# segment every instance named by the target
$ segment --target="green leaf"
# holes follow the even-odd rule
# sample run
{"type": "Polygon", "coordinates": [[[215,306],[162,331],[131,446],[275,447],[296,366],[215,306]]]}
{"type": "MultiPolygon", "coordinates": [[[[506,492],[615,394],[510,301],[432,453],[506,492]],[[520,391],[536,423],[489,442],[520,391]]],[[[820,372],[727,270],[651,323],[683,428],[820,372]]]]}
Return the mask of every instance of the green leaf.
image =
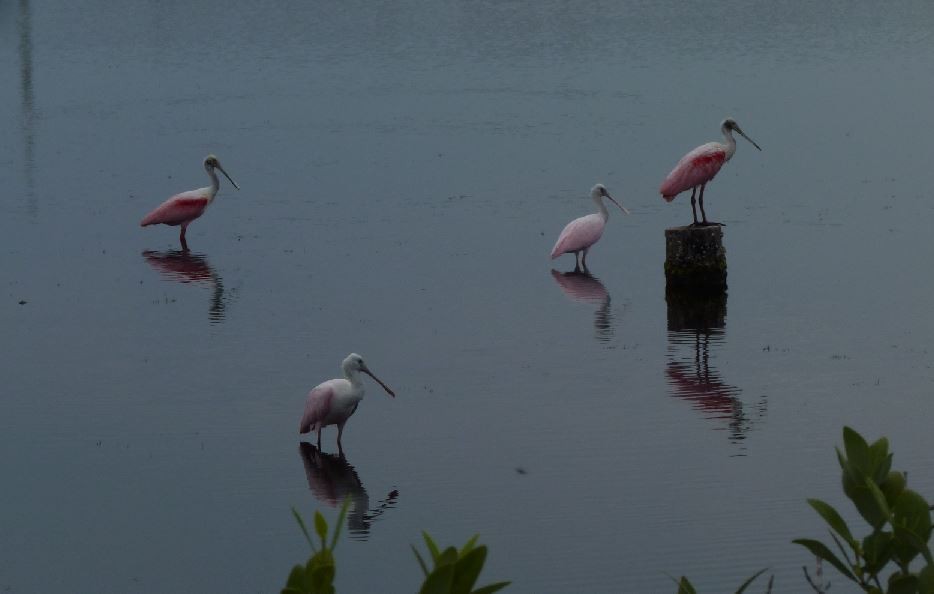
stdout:
{"type": "Polygon", "coordinates": [[[351,502],[351,498],[348,494],[344,499],[336,522],[333,536],[330,548],[333,550],[336,546],[340,534],[345,521],[349,506],[351,502]]]}
{"type": "Polygon", "coordinates": [[[934,565],[928,564],[918,573],[918,588],[919,594],[934,594],[934,565]]]}
{"type": "Polygon", "coordinates": [[[736,594],[742,594],[751,583],[769,568],[764,568],[757,572],[745,581],[736,592],[736,594]]]}
{"type": "Polygon", "coordinates": [[[923,555],[928,564],[934,563],[931,558],[931,554],[924,540],[909,529],[896,525],[894,528],[894,534],[896,542],[894,548],[900,560],[909,559],[909,563],[919,552],[923,555]]]}
{"type": "Polygon", "coordinates": [[[452,546],[449,546],[441,553],[436,561],[436,566],[447,565],[453,565],[457,562],[458,558],[458,554],[457,549],[452,546]]]}
{"type": "Polygon", "coordinates": [[[315,530],[321,541],[322,548],[326,548],[326,540],[328,528],[327,523],[320,511],[316,511],[314,518],[315,530]]]}
{"type": "Polygon", "coordinates": [[[448,594],[450,589],[454,574],[454,564],[446,564],[437,567],[425,580],[418,594],[448,594]]]}
{"type": "Polygon", "coordinates": [[[887,594],[918,594],[918,580],[916,576],[912,575],[907,575],[900,573],[894,573],[889,577],[888,584],[887,594]]]}
{"type": "Polygon", "coordinates": [[[292,569],[287,580],[286,589],[294,589],[300,592],[303,590],[305,582],[305,571],[303,565],[295,565],[292,569]]]}
{"type": "Polygon", "coordinates": [[[313,543],[303,519],[294,507],[292,507],[292,513],[300,527],[301,530],[310,546],[312,551],[316,551],[315,545],[313,543]]]}
{"type": "Polygon", "coordinates": [[[856,551],[856,541],[852,535],[846,523],[835,509],[830,505],[818,499],[808,499],[807,502],[830,526],[839,535],[856,551]]]}
{"type": "Polygon", "coordinates": [[[506,587],[512,583],[508,581],[499,582],[482,587],[473,591],[471,594],[492,594],[506,587]]]}
{"type": "Polygon", "coordinates": [[[686,576],[682,576],[680,580],[676,582],[678,586],[677,594],[697,594],[695,589],[686,576]]]}
{"type": "Polygon", "coordinates": [[[888,451],[889,446],[888,441],[884,436],[869,446],[868,452],[869,454],[867,472],[877,484],[883,482],[887,475],[891,465],[891,455],[888,451]]]}
{"type": "Polygon", "coordinates": [[[904,489],[897,499],[892,511],[892,523],[895,528],[896,541],[895,548],[896,557],[904,564],[908,564],[919,554],[923,554],[927,562],[931,562],[931,554],[926,542],[931,532],[931,513],[927,502],[921,495],[910,489],[904,489]]]}
{"type": "Polygon", "coordinates": [[[423,531],[423,538],[435,564],[437,567],[437,560],[440,555],[439,549],[428,533],[423,531]]]}
{"type": "Polygon", "coordinates": [[[867,574],[874,576],[890,561],[893,553],[893,536],[891,532],[883,531],[877,531],[864,538],[863,543],[863,555],[866,561],[864,569],[867,574]]]}
{"type": "Polygon", "coordinates": [[[854,582],[858,581],[849,568],[840,561],[824,544],[819,541],[808,539],[795,539],[792,542],[803,546],[816,556],[830,563],[845,576],[854,582]]]}
{"type": "Polygon", "coordinates": [[[480,546],[473,549],[456,561],[455,566],[455,572],[451,587],[450,594],[469,594],[477,580],[484,565],[487,553],[487,546],[480,546]]]}
{"type": "Polygon", "coordinates": [[[474,536],[469,539],[461,549],[459,555],[463,556],[471,550],[473,549],[478,539],[479,535],[475,534],[474,536]]]}
{"type": "Polygon", "coordinates": [[[898,498],[905,489],[907,480],[903,472],[891,471],[880,485],[880,487],[884,494],[890,506],[894,506],[898,498]]]}
{"type": "Polygon", "coordinates": [[[416,557],[425,577],[429,576],[429,571],[427,566],[424,560],[414,545],[410,545],[411,548],[416,557]]]}
{"type": "Polygon", "coordinates": [[[884,495],[870,477],[860,474],[860,480],[851,482],[844,478],[844,491],[854,504],[861,515],[874,529],[879,530],[890,517],[890,511],[884,495]]]}
{"type": "Polygon", "coordinates": [[[869,463],[870,457],[868,444],[860,434],[846,425],[843,430],[843,439],[847,458],[851,464],[864,473],[870,474],[869,463]]]}

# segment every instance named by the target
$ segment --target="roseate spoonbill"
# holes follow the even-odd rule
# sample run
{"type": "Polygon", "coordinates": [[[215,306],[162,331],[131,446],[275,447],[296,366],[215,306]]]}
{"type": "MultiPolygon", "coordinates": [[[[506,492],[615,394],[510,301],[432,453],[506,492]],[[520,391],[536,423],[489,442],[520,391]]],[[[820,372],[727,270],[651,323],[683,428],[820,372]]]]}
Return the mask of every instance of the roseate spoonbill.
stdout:
{"type": "Polygon", "coordinates": [[[736,150],[736,142],[732,135],[733,129],[761,151],[760,147],[741,130],[735,120],[728,118],[722,122],[721,127],[726,143],[710,142],[693,149],[683,157],[665,179],[660,188],[660,192],[665,200],[669,202],[682,192],[692,188],[691,202],[694,220],[693,225],[713,225],[720,223],[708,223],[704,209],[704,191],[706,184],[712,180],[724,164],[731,159],[736,150]],[[702,223],[697,222],[695,196],[699,185],[700,189],[700,207],[702,214],[702,223]]]}
{"type": "Polygon", "coordinates": [[[183,248],[187,250],[186,234],[187,226],[194,220],[200,217],[212,202],[219,189],[219,181],[214,169],[219,169],[236,189],[240,189],[238,185],[233,181],[221,165],[216,156],[209,154],[204,160],[203,165],[211,181],[211,185],[206,187],[180,193],[170,198],[143,218],[140,225],[144,227],[149,225],[164,224],[171,226],[181,226],[180,241],[183,248]]]}
{"type": "Polygon", "coordinates": [[[597,183],[591,190],[591,197],[597,205],[599,211],[573,220],[565,226],[551,252],[550,257],[554,259],[565,253],[575,253],[575,271],[581,267],[586,271],[586,257],[590,248],[602,237],[609,214],[607,209],[602,199],[607,198],[619,207],[625,213],[629,215],[629,211],[609,195],[604,185],[597,183]],[[580,265],[578,265],[578,253],[582,253],[580,265]]]}
{"type": "Polygon", "coordinates": [[[321,431],[325,426],[337,424],[338,428],[337,446],[342,453],[341,437],[343,429],[350,416],[355,412],[364,395],[364,388],[361,376],[361,372],[373,378],[391,397],[395,397],[395,393],[370,371],[360,355],[352,353],[343,360],[341,365],[345,378],[328,380],[313,388],[308,395],[300,425],[300,434],[317,431],[317,444],[320,451],[321,431]]]}

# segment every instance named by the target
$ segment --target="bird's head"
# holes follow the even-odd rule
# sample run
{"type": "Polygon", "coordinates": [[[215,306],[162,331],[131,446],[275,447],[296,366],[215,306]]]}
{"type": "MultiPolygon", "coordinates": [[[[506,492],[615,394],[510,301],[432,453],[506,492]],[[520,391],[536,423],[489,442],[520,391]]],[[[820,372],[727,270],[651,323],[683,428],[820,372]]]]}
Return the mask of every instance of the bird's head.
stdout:
{"type": "Polygon", "coordinates": [[[241,189],[238,185],[229,175],[224,169],[215,155],[209,154],[204,160],[204,168],[210,175],[216,169],[220,170],[223,174],[237,190],[241,189]]]}
{"type": "Polygon", "coordinates": [[[383,382],[371,372],[361,356],[355,353],[351,353],[342,361],[342,369],[349,378],[360,372],[367,374],[378,383],[391,397],[395,397],[395,393],[383,382]]]}
{"type": "Polygon", "coordinates": [[[606,188],[602,183],[597,183],[591,190],[591,197],[599,204],[602,198],[607,198],[615,204],[626,214],[630,214],[629,210],[624,207],[609,194],[606,188]]]}
{"type": "Polygon", "coordinates": [[[721,127],[723,134],[728,135],[730,131],[735,131],[743,137],[759,150],[762,148],[744,133],[735,120],[731,118],[726,118],[722,123],[721,127]]]}

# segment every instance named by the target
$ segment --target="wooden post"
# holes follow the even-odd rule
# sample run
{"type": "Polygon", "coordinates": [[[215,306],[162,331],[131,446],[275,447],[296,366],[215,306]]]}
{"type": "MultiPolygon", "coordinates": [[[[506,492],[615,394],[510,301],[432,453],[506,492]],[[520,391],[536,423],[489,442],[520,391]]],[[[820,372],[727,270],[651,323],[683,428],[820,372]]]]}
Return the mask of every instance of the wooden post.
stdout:
{"type": "Polygon", "coordinates": [[[726,253],[722,243],[722,227],[718,225],[708,226],[688,226],[665,229],[666,245],[666,258],[664,266],[666,278],[666,290],[691,290],[717,292],[726,291],[727,266],[726,253]]]}

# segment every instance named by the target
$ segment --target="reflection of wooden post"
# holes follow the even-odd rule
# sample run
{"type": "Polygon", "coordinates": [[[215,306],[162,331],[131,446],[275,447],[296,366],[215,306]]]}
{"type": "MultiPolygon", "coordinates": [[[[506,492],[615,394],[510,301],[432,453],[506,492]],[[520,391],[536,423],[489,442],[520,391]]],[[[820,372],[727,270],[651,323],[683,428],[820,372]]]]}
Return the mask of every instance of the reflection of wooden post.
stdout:
{"type": "Polygon", "coordinates": [[[695,289],[721,291],[726,289],[727,266],[725,249],[722,243],[722,227],[718,225],[708,226],[688,226],[665,229],[666,245],[666,260],[664,265],[668,289],[695,289]]]}

